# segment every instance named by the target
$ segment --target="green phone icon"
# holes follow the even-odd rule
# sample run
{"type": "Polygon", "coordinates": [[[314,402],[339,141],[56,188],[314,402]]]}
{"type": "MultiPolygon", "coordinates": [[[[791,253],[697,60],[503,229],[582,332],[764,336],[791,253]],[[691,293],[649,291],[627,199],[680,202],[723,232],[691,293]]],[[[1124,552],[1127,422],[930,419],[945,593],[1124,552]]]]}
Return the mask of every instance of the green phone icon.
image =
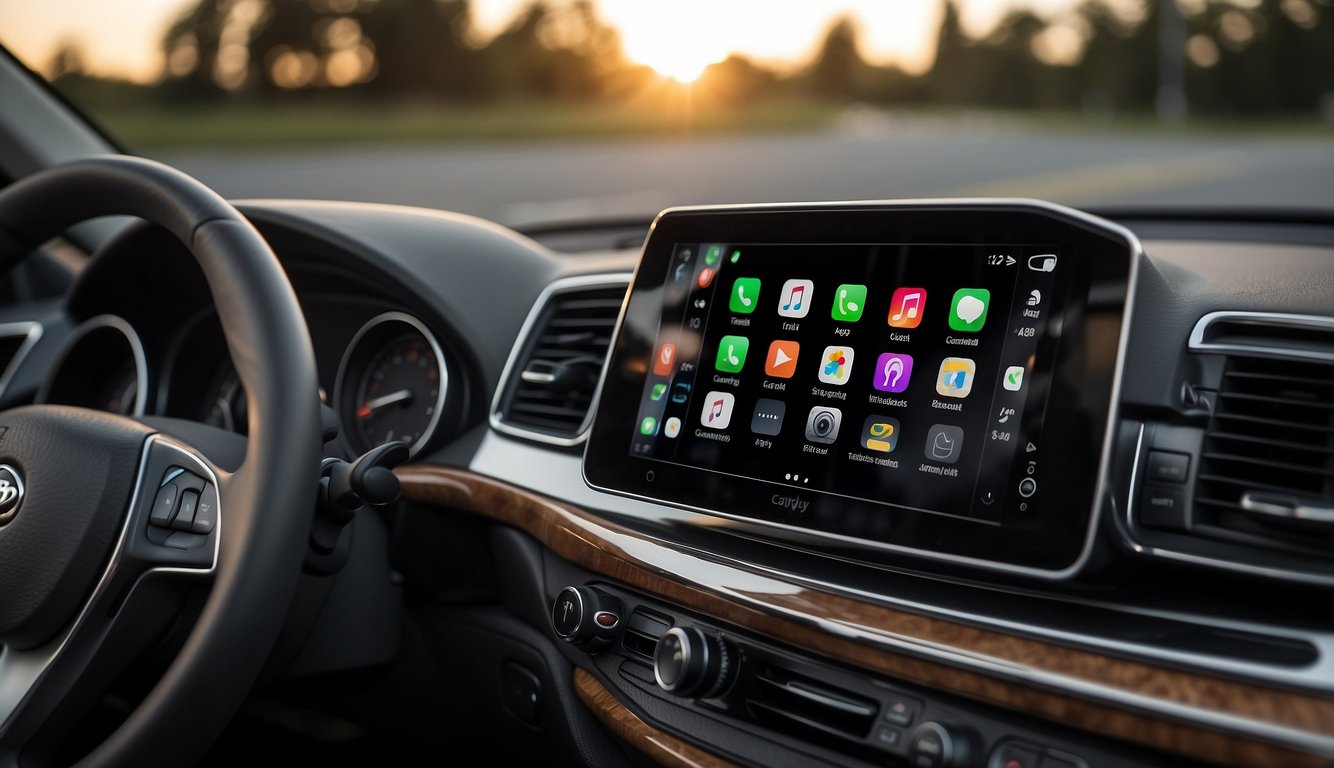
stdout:
{"type": "Polygon", "coordinates": [[[748,338],[729,335],[722,338],[717,354],[715,366],[717,370],[729,373],[739,372],[743,367],[748,350],[748,338]]]}
{"type": "Polygon", "coordinates": [[[667,386],[665,383],[655,383],[651,390],[650,397],[651,401],[660,401],[666,390],[667,386]]]}
{"type": "Polygon", "coordinates": [[[735,280],[732,289],[729,305],[731,312],[746,314],[752,313],[756,307],[761,283],[759,278],[743,277],[735,280]]]}
{"type": "Polygon", "coordinates": [[[865,285],[855,284],[840,284],[835,291],[835,297],[830,316],[835,320],[845,322],[855,322],[860,319],[865,307],[865,301],[867,289],[865,285]]]}
{"type": "Polygon", "coordinates": [[[705,262],[706,266],[713,267],[717,266],[722,257],[723,245],[708,245],[705,249],[705,262]]]}
{"type": "Polygon", "coordinates": [[[981,330],[986,320],[990,294],[988,289],[974,288],[963,288],[956,291],[952,300],[948,321],[950,328],[957,331],[970,332],[976,332],[981,330]]]}
{"type": "Polygon", "coordinates": [[[642,435],[649,436],[656,434],[657,428],[657,418],[650,416],[648,416],[643,418],[640,429],[642,435]]]}

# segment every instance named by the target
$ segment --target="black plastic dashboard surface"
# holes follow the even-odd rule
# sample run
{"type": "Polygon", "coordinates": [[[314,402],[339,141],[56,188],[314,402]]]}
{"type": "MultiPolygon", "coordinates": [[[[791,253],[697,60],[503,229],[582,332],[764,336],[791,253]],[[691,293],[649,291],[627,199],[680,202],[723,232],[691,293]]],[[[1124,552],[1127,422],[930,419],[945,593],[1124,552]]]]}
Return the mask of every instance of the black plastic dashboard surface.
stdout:
{"type": "Polygon", "coordinates": [[[583,468],[593,487],[779,526],[790,531],[870,545],[865,551],[896,549],[1044,574],[1071,569],[1086,552],[1100,487],[1119,356],[1138,245],[1125,231],[1071,211],[1030,203],[957,204],[679,209],[662,214],[649,238],[612,351],[583,468]]]}

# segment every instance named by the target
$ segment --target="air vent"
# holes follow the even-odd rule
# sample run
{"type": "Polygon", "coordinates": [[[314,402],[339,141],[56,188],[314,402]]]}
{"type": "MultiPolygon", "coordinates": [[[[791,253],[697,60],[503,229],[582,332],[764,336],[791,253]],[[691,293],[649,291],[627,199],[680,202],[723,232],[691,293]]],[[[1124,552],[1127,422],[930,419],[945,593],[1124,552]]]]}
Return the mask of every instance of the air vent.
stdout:
{"type": "Polygon", "coordinates": [[[621,647],[632,657],[652,665],[658,641],[673,624],[670,618],[650,613],[638,607],[631,616],[621,636],[621,647]]]}
{"type": "Polygon", "coordinates": [[[866,737],[875,721],[879,705],[876,701],[830,686],[825,683],[800,677],[775,667],[767,667],[756,674],[747,692],[746,706],[750,716],[760,723],[781,731],[804,731],[808,736],[824,738],[835,736],[859,740],[866,737]]]}
{"type": "Polygon", "coordinates": [[[582,441],[591,420],[593,400],[630,278],[621,274],[572,278],[556,282],[543,293],[528,319],[508,363],[493,410],[491,422],[497,430],[550,444],[570,446],[582,441]]]}
{"type": "Polygon", "coordinates": [[[1203,533],[1212,533],[1239,541],[1327,554],[1334,539],[1334,355],[1325,362],[1233,355],[1227,360],[1215,408],[1204,442],[1196,494],[1196,514],[1203,533]]]}

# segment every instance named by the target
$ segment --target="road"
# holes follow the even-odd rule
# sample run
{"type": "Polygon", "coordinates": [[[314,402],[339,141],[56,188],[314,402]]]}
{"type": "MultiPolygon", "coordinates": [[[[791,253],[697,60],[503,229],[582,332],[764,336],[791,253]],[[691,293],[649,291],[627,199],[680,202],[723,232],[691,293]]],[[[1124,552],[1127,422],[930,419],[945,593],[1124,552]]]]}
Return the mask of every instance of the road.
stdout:
{"type": "Polygon", "coordinates": [[[286,197],[351,200],[418,205],[474,214],[513,226],[600,216],[643,215],[677,204],[959,196],[1027,196],[1076,205],[1253,205],[1334,207],[1334,136],[1252,137],[1134,133],[1079,134],[1067,131],[1038,132],[1002,126],[947,123],[846,120],[834,130],[819,134],[604,141],[562,141],[460,145],[162,152],[158,157],[202,179],[229,198],[286,197]]]}

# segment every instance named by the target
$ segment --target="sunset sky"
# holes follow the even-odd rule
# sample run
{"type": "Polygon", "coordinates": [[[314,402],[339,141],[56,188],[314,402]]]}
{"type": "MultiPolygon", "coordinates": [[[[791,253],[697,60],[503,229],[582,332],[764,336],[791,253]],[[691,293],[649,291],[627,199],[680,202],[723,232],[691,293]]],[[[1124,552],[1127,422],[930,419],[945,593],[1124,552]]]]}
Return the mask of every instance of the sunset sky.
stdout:
{"type": "MultiPolygon", "coordinates": [[[[688,74],[735,51],[775,66],[794,65],[809,59],[833,18],[850,13],[862,23],[864,54],[877,63],[893,63],[918,72],[930,64],[942,0],[673,0],[659,3],[646,0],[595,0],[603,18],[620,30],[628,57],[671,75],[674,69],[688,74]]],[[[87,65],[96,72],[151,83],[163,69],[158,46],[169,23],[192,0],[0,0],[0,41],[30,65],[43,69],[62,41],[77,41],[86,53],[87,65]]],[[[966,28],[977,33],[988,29],[1009,6],[1024,5],[1048,16],[1071,7],[1075,0],[960,0],[966,28]]],[[[491,35],[503,28],[529,0],[474,0],[474,16],[481,35],[491,35]]]]}

